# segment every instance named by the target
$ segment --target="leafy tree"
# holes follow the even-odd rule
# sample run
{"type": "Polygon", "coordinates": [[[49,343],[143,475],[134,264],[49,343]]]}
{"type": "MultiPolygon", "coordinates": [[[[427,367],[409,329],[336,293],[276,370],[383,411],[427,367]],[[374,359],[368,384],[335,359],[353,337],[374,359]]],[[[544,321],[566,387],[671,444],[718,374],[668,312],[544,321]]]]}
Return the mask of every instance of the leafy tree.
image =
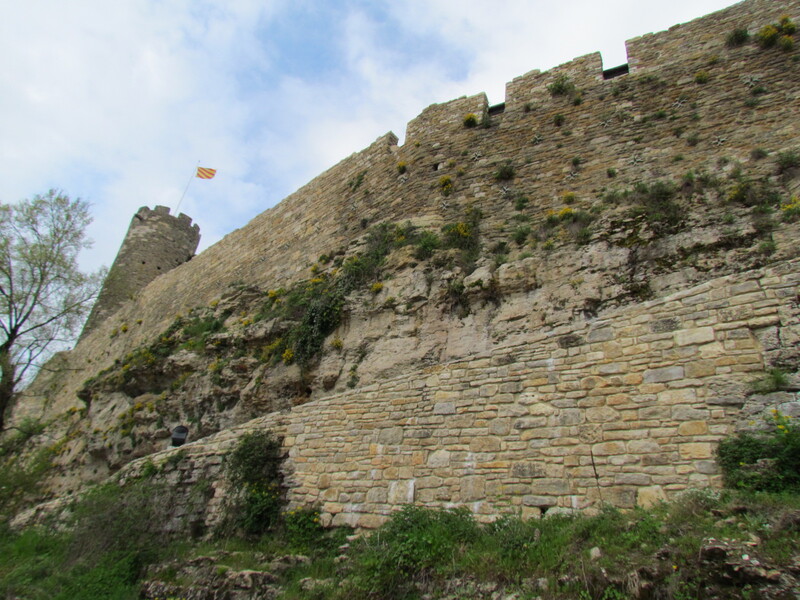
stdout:
{"type": "Polygon", "coordinates": [[[78,199],[72,200],[60,191],[51,190],[44,194],[12,204],[0,204],[0,431],[13,404],[19,385],[60,345],[72,341],[102,282],[103,270],[90,274],[81,273],[77,263],[77,254],[92,244],[85,236],[85,229],[91,221],[88,203],[78,199]]]}

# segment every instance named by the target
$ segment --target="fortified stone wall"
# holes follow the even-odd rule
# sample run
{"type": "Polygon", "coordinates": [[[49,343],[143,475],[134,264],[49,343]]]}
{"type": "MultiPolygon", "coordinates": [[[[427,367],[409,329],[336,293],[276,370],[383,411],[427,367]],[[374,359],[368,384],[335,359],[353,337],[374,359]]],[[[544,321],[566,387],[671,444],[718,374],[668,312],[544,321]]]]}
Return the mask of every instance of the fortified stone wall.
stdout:
{"type": "MultiPolygon", "coordinates": [[[[568,240],[551,240],[557,250],[531,246],[528,258],[511,260],[496,272],[534,263],[536,271],[524,283],[543,290],[531,305],[506,319],[527,326],[509,339],[487,332],[479,354],[469,339],[458,341],[459,357],[425,371],[410,370],[390,379],[323,398],[187,445],[191,460],[214,473],[224,449],[248,428],[273,427],[283,434],[290,459],[293,504],[320,502],[331,521],[373,524],[402,502],[467,503],[479,514],[521,507],[529,514],[604,500],[627,506],[717,480],[711,448],[748,411],[745,384],[772,363],[772,352],[797,351],[797,227],[780,226],[771,239],[775,254],[711,267],[692,248],[712,236],[711,228],[688,228],[651,246],[607,222],[607,229],[592,231],[585,247],[568,240]],[[619,291],[621,276],[648,286],[656,300],[625,307],[619,291]],[[637,280],[636,262],[644,257],[663,268],[647,281],[637,280]],[[544,314],[551,297],[561,309],[544,314]],[[583,311],[583,300],[591,300],[593,311],[583,311]],[[559,270],[551,269],[554,254],[559,256],[559,270]]],[[[800,18],[800,1],[749,0],[694,22],[628,42],[631,73],[604,81],[599,54],[588,55],[544,73],[532,72],[508,83],[505,106],[489,107],[483,94],[431,106],[409,123],[403,146],[391,132],[328,171],[197,257],[155,280],[85,337],[67,360],[72,368],[48,390],[53,414],[81,404],[75,396],[83,381],[164,331],[178,313],[213,302],[234,282],[274,289],[306,278],[318,256],[342,251],[374,223],[413,220],[432,227],[462,219],[466,207],[482,210],[481,241],[486,249],[507,240],[520,213],[534,229],[565,207],[563,192],[575,193],[570,209],[604,211],[604,192],[659,180],[683,185],[688,171],[723,178],[739,170],[752,179],[771,176],[777,185],[775,155],[796,147],[800,125],[800,50],[762,49],[754,43],[729,49],[724,42],[733,28],[746,27],[753,32],[785,15],[800,18]],[[470,128],[463,124],[467,113],[475,113],[484,125],[470,128]],[[555,94],[549,86],[560,81],[570,84],[568,93],[555,94]],[[504,164],[513,168],[513,177],[503,180],[495,176],[504,164]],[[451,193],[443,194],[441,177],[450,177],[451,193]],[[129,326],[126,335],[110,336],[122,323],[129,326]],[[523,211],[514,208],[519,198],[528,200],[523,211]]],[[[712,225],[721,230],[727,211],[733,219],[750,219],[748,210],[706,198],[696,210],[720,217],[712,225]]],[[[779,185],[797,193],[798,178],[784,177],[779,185]]],[[[735,235],[755,239],[752,227],[735,235]]],[[[190,479],[199,472],[184,465],[190,479]]]]}
{"type": "Polygon", "coordinates": [[[100,294],[84,327],[82,337],[90,332],[127,302],[155,278],[190,260],[194,255],[200,240],[199,226],[183,213],[175,217],[170,215],[169,207],[157,206],[152,210],[147,207],[141,207],[134,216],[115,260],[107,276],[100,294]]]}
{"type": "Polygon", "coordinates": [[[125,353],[161,332],[176,314],[194,306],[212,301],[226,285],[237,282],[270,287],[281,287],[300,278],[320,255],[341,249],[370,223],[416,218],[436,225],[462,216],[465,205],[478,205],[488,218],[486,245],[498,239],[516,195],[526,195],[535,209],[533,224],[543,220],[547,211],[560,208],[560,193],[569,190],[578,194],[577,208],[590,208],[605,188],[630,186],[638,182],[663,178],[677,180],[689,170],[715,170],[722,159],[728,170],[745,163],[754,175],[771,173],[775,164],[750,158],[754,147],[774,153],[796,144],[800,95],[795,52],[765,51],[754,44],[727,49],[724,39],[734,26],[754,30],[785,15],[800,16],[800,2],[793,0],[779,3],[750,0],[667,32],[638,38],[629,43],[629,62],[649,71],[643,77],[632,74],[603,81],[600,54],[588,55],[544,73],[532,72],[509,83],[504,111],[490,116],[488,127],[464,128],[465,113],[487,114],[488,107],[483,94],[429,107],[409,123],[403,147],[390,132],[364,150],[349,157],[186,264],[151,283],[142,295],[129,302],[94,336],[84,336],[87,350],[111,357],[125,353]],[[570,96],[552,96],[546,87],[566,74],[580,93],[580,103],[570,96]],[[108,333],[122,323],[143,320],[142,325],[109,345],[108,333]],[[497,182],[493,176],[499,165],[507,162],[516,168],[513,182],[497,182]],[[439,192],[439,177],[452,176],[454,192],[446,198],[439,192]],[[746,105],[756,82],[767,91],[754,106],[746,105]],[[694,75],[702,68],[711,76],[706,84],[695,83],[694,75]],[[665,65],[655,60],[672,47],[665,65]],[[407,173],[398,174],[397,163],[406,162],[407,173]],[[563,115],[564,124],[554,125],[556,115],[563,115]],[[606,175],[610,168],[617,172],[613,181],[606,175]]]}
{"type": "MultiPolygon", "coordinates": [[[[204,511],[195,505],[190,519],[212,527],[217,523],[225,493],[223,459],[245,432],[268,430],[283,438],[290,506],[319,505],[325,522],[373,528],[403,504],[416,502],[439,507],[465,505],[485,520],[504,512],[534,517],[548,511],[582,509],[603,502],[622,507],[649,505],[688,488],[719,485],[720,475],[712,453],[718,441],[733,431],[757,427],[776,410],[800,417],[800,403],[792,392],[752,396],[748,383],[765,369],[765,360],[774,363],[797,351],[800,341],[799,260],[774,267],[717,279],[658,300],[610,312],[597,321],[560,327],[550,336],[531,331],[530,339],[466,359],[432,367],[414,377],[401,377],[262,417],[201,440],[130,463],[119,473],[122,478],[136,476],[149,460],[160,467],[164,479],[187,495],[196,481],[215,481],[215,492],[204,511]]],[[[184,503],[176,502],[179,517],[186,517],[184,503]]],[[[163,527],[175,527],[167,516],[163,527]]]]}

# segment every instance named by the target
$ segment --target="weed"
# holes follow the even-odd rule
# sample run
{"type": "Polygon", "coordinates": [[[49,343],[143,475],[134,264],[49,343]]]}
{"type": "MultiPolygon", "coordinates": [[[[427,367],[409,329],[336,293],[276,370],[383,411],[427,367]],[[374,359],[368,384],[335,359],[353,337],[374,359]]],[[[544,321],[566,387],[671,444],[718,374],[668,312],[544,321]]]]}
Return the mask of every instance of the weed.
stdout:
{"type": "Polygon", "coordinates": [[[348,186],[351,192],[355,191],[362,185],[367,171],[363,170],[363,171],[359,172],[355,177],[348,182],[348,186]]]}
{"type": "Polygon", "coordinates": [[[710,81],[710,75],[706,70],[702,70],[695,73],[694,78],[695,83],[700,84],[704,84],[710,81]]]}
{"type": "Polygon", "coordinates": [[[502,255],[507,254],[509,250],[508,243],[504,241],[500,241],[495,244],[491,249],[491,253],[495,255],[502,255]]]}
{"type": "Polygon", "coordinates": [[[796,222],[800,217],[800,196],[795,195],[788,202],[781,205],[781,217],[784,222],[796,222]]]}
{"type": "Polygon", "coordinates": [[[775,242],[771,240],[767,240],[760,243],[757,249],[758,253],[767,256],[774,254],[777,249],[777,246],[775,242]]]}
{"type": "Polygon", "coordinates": [[[448,196],[452,193],[453,187],[452,177],[448,175],[444,175],[439,178],[438,182],[438,186],[441,192],[444,196],[448,196]]]}
{"type": "Polygon", "coordinates": [[[512,238],[517,245],[523,246],[527,240],[529,235],[530,235],[531,229],[529,226],[518,226],[513,233],[512,238]]]}
{"type": "Polygon", "coordinates": [[[788,379],[787,375],[782,369],[776,368],[771,368],[764,377],[758,379],[751,384],[751,389],[754,393],[765,394],[771,393],[785,388],[788,384],[788,379]]]}
{"type": "Polygon", "coordinates": [[[477,209],[468,209],[465,212],[465,220],[443,226],[442,229],[442,245],[446,248],[455,248],[461,251],[460,259],[463,266],[469,271],[480,253],[480,243],[479,224],[483,214],[477,209]]]}
{"type": "Polygon", "coordinates": [[[441,246],[441,241],[439,237],[436,233],[428,231],[424,231],[419,236],[416,243],[416,248],[413,256],[419,260],[424,260],[431,257],[436,250],[441,246]]]}
{"type": "Polygon", "coordinates": [[[311,548],[320,541],[324,534],[324,530],[320,521],[320,512],[318,508],[314,507],[307,507],[290,510],[284,514],[284,529],[287,540],[292,547],[307,550],[311,548]]]}
{"type": "Polygon", "coordinates": [[[276,527],[279,521],[281,509],[283,504],[282,495],[283,476],[281,472],[281,442],[268,431],[259,431],[243,435],[227,459],[227,475],[230,493],[228,508],[228,520],[232,522],[248,535],[259,535],[276,527]]]}
{"type": "Polygon", "coordinates": [[[182,329],[182,335],[185,340],[181,346],[183,348],[196,351],[200,351],[204,350],[208,336],[220,332],[224,329],[222,321],[212,316],[203,318],[197,317],[189,321],[182,329]]]}
{"type": "Polygon", "coordinates": [[[747,28],[736,28],[730,33],[726,39],[726,45],[729,47],[738,47],[743,45],[750,40],[750,35],[747,28]]]}
{"type": "Polygon", "coordinates": [[[498,168],[494,175],[494,179],[497,181],[507,181],[513,179],[515,175],[515,170],[513,166],[509,163],[505,163],[498,168]]]}
{"type": "Polygon", "coordinates": [[[555,126],[560,127],[565,123],[566,119],[564,115],[560,113],[557,113],[553,118],[553,122],[555,126]]]}
{"type": "Polygon", "coordinates": [[[726,485],[733,488],[747,490],[780,492],[785,491],[800,492],[800,472],[797,468],[800,458],[800,426],[790,418],[773,409],[770,425],[772,430],[759,434],[742,433],[721,441],[717,449],[717,461],[723,472],[726,485]]]}
{"type": "Polygon", "coordinates": [[[468,113],[463,119],[463,125],[468,128],[473,128],[479,124],[479,119],[475,113],[468,113]]]}
{"type": "Polygon", "coordinates": [[[793,169],[800,167],[800,151],[793,149],[785,151],[779,153],[777,157],[777,169],[778,173],[784,175],[789,173],[793,169]]]}
{"type": "Polygon", "coordinates": [[[576,243],[579,245],[587,245],[591,240],[591,229],[587,227],[581,227],[577,232],[575,236],[576,243]]]}
{"type": "Polygon", "coordinates": [[[637,184],[628,195],[637,204],[632,211],[632,215],[641,215],[657,235],[673,232],[680,228],[683,220],[683,213],[680,207],[674,200],[677,193],[677,187],[667,181],[656,181],[649,185],[642,183],[637,184]]]}
{"type": "Polygon", "coordinates": [[[763,27],[756,33],[755,38],[758,44],[763,48],[769,48],[775,46],[780,36],[780,28],[773,25],[767,25],[763,27]]]}
{"type": "Polygon", "coordinates": [[[781,196],[768,179],[754,180],[743,178],[739,178],[729,191],[727,197],[728,201],[751,207],[763,206],[768,207],[774,207],[780,204],[781,196]]]}
{"type": "Polygon", "coordinates": [[[565,75],[559,75],[553,83],[547,86],[548,90],[553,97],[560,96],[565,96],[572,95],[576,90],[574,83],[571,82],[569,77],[565,75]]]}

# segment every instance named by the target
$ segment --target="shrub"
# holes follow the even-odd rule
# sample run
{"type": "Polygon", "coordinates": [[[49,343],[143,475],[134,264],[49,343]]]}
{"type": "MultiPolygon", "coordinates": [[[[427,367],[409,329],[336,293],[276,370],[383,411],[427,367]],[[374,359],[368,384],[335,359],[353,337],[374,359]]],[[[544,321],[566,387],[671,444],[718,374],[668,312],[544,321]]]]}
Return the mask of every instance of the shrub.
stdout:
{"type": "Polygon", "coordinates": [[[764,377],[758,379],[751,384],[751,388],[753,392],[761,394],[766,394],[774,392],[784,388],[788,385],[788,379],[786,374],[781,369],[775,368],[771,368],[764,377]]]}
{"type": "Polygon", "coordinates": [[[779,153],[777,157],[777,168],[779,174],[784,174],[792,169],[800,167],[800,153],[796,150],[790,150],[779,153]]]}
{"type": "Polygon", "coordinates": [[[710,75],[706,70],[702,70],[695,73],[694,77],[694,81],[699,84],[703,84],[707,83],[710,79],[710,75]]]}
{"type": "Polygon", "coordinates": [[[500,241],[495,244],[491,249],[492,254],[497,255],[504,255],[508,253],[508,243],[504,241],[500,241]]]}
{"type": "Polygon", "coordinates": [[[743,45],[749,41],[750,35],[747,28],[736,28],[730,33],[726,39],[726,45],[729,47],[738,47],[743,45]]]}
{"type": "Polygon", "coordinates": [[[797,27],[788,16],[782,16],[780,22],[766,25],[760,29],[756,35],[756,42],[763,48],[771,48],[777,45],[784,50],[789,51],[795,46],[791,36],[797,31],[797,27]]]}
{"type": "Polygon", "coordinates": [[[576,234],[575,238],[577,245],[584,245],[588,244],[591,240],[591,229],[587,227],[581,227],[576,234]]]}
{"type": "Polygon", "coordinates": [[[229,518],[248,535],[259,535],[274,528],[278,524],[283,501],[281,497],[283,477],[281,471],[281,442],[269,432],[260,431],[246,434],[242,437],[227,459],[227,476],[230,487],[232,501],[228,508],[229,518]]]}
{"type": "Polygon", "coordinates": [[[184,326],[182,330],[182,337],[186,340],[181,346],[186,349],[200,351],[205,348],[207,338],[211,335],[219,332],[224,329],[223,322],[215,317],[210,316],[203,318],[195,317],[184,326]]]}
{"type": "Polygon", "coordinates": [[[794,222],[800,219],[800,196],[796,195],[790,199],[788,203],[781,205],[781,217],[784,222],[794,222]]]}
{"type": "Polygon", "coordinates": [[[797,29],[796,24],[792,21],[788,15],[783,15],[779,22],[779,27],[782,34],[791,36],[795,33],[797,29]]]}
{"type": "Polygon", "coordinates": [[[788,15],[785,15],[780,18],[779,25],[781,32],[786,35],[793,35],[797,29],[796,24],[792,21],[788,15]]]}
{"type": "Polygon", "coordinates": [[[513,240],[520,246],[524,245],[532,229],[528,226],[518,226],[515,230],[512,236],[513,240]]]}
{"type": "Polygon", "coordinates": [[[442,229],[442,241],[445,248],[456,248],[469,253],[476,253],[479,249],[479,224],[483,214],[477,209],[471,208],[465,211],[465,220],[443,226],[442,229]]]}
{"type": "Polygon", "coordinates": [[[456,248],[464,250],[472,249],[474,245],[476,237],[476,232],[474,227],[468,222],[461,221],[456,223],[443,226],[442,232],[443,232],[445,246],[449,248],[456,248]]]}
{"type": "Polygon", "coordinates": [[[479,534],[479,527],[468,509],[434,510],[407,505],[372,535],[360,541],[353,560],[359,568],[362,579],[355,584],[362,589],[380,591],[379,597],[407,598],[412,589],[413,578],[432,574],[453,561],[460,552],[463,545],[471,543],[479,534]]]}
{"type": "Polygon", "coordinates": [[[683,213],[680,207],[674,200],[677,193],[677,187],[667,181],[657,181],[649,185],[642,183],[636,185],[632,193],[627,194],[638,204],[633,210],[634,215],[642,215],[655,234],[659,235],[676,231],[681,225],[683,218],[683,213]]]}
{"type": "Polygon", "coordinates": [[[505,163],[498,168],[494,175],[495,181],[507,181],[513,179],[515,175],[515,170],[513,166],[509,163],[505,163]]]}
{"type": "Polygon", "coordinates": [[[606,172],[608,178],[614,178],[618,175],[616,169],[612,168],[608,168],[606,172]]]}
{"type": "Polygon", "coordinates": [[[399,174],[403,174],[407,172],[407,164],[405,161],[401,161],[397,163],[397,170],[399,174]]]}
{"type": "Polygon", "coordinates": [[[438,184],[439,188],[444,196],[449,196],[453,189],[453,185],[452,178],[448,175],[444,175],[438,179],[438,184]]]}
{"type": "Polygon", "coordinates": [[[576,89],[574,83],[571,82],[569,77],[565,75],[559,75],[553,83],[547,86],[548,90],[553,97],[570,95],[574,93],[576,89]]]}
{"type": "Polygon", "coordinates": [[[528,202],[528,198],[523,195],[518,195],[515,200],[515,209],[518,211],[522,211],[527,206],[528,202]]]}
{"type": "Polygon", "coordinates": [[[439,237],[436,233],[428,231],[424,231],[418,237],[414,254],[415,258],[419,260],[423,260],[431,257],[435,251],[440,247],[441,241],[439,237]]]}
{"type": "Polygon", "coordinates": [[[477,115],[473,113],[468,113],[463,120],[463,126],[470,128],[477,126],[479,122],[477,115]]]}
{"type": "Polygon", "coordinates": [[[772,207],[780,205],[780,195],[766,179],[757,181],[741,178],[734,185],[730,190],[728,194],[728,201],[735,202],[750,207],[762,206],[767,207],[772,207]]]}
{"type": "Polygon", "coordinates": [[[381,292],[384,286],[382,282],[376,282],[371,285],[370,291],[374,294],[377,294],[381,292]]]}
{"type": "Polygon", "coordinates": [[[741,433],[721,441],[717,449],[717,461],[722,470],[726,486],[734,488],[755,491],[790,492],[800,492],[800,471],[797,467],[800,462],[800,425],[790,418],[773,409],[770,432],[755,434],[741,433]]]}
{"type": "Polygon", "coordinates": [[[554,116],[553,121],[554,125],[558,127],[562,126],[565,122],[566,119],[564,115],[560,113],[559,113],[554,116]]]}
{"type": "Polygon", "coordinates": [[[769,48],[775,46],[781,33],[780,28],[773,25],[767,25],[763,27],[756,33],[755,38],[758,44],[763,48],[769,48]]]}
{"type": "Polygon", "coordinates": [[[316,508],[299,508],[285,512],[284,519],[284,529],[286,534],[286,538],[291,546],[303,549],[311,549],[313,544],[318,541],[324,535],[324,529],[321,524],[320,519],[320,511],[316,508]]]}

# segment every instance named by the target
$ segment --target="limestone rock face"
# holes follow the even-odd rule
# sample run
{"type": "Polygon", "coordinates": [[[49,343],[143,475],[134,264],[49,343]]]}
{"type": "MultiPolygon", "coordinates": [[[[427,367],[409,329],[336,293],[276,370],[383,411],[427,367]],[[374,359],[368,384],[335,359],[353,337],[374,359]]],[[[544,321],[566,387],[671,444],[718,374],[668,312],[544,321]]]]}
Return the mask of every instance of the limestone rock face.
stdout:
{"type": "Polygon", "coordinates": [[[745,25],[753,31],[785,14],[800,18],[800,1],[747,0],[703,19],[628,43],[630,73],[604,80],[599,54],[588,55],[544,73],[534,71],[509,82],[505,106],[489,108],[482,94],[431,106],[410,123],[402,147],[391,133],[337,165],[192,260],[160,276],[63,354],[31,385],[13,418],[36,417],[48,423],[47,436],[33,439],[31,447],[54,446],[57,467],[46,480],[49,494],[69,492],[113,474],[133,477],[149,459],[163,466],[162,474],[188,486],[202,473],[219,484],[202,519],[213,525],[224,493],[223,458],[243,432],[270,428],[284,440],[289,503],[320,505],[324,522],[376,527],[400,504],[466,505],[483,520],[519,510],[530,516],[590,508],[602,502],[625,507],[651,504],[689,487],[721,485],[713,454],[717,441],[738,430],[757,429],[773,409],[796,415],[800,351],[798,181],[800,105],[797,51],[725,45],[728,31],[745,25]],[[185,467],[171,467],[170,433],[179,424],[190,428],[185,467]],[[751,383],[777,368],[789,378],[782,389],[754,393],[751,383]],[[485,117],[483,128],[464,125],[467,113],[485,117]]]}

